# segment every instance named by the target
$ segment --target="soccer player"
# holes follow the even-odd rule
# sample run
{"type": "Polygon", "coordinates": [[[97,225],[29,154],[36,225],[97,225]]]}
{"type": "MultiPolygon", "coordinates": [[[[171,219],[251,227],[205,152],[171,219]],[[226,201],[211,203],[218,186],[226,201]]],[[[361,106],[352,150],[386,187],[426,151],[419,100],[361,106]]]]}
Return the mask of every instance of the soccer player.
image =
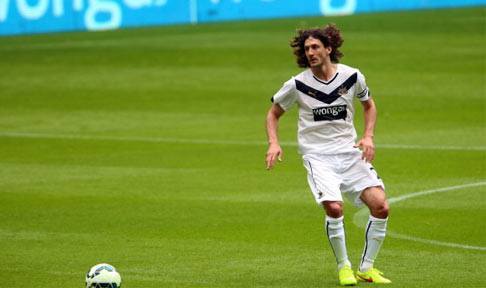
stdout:
{"type": "Polygon", "coordinates": [[[333,23],[322,28],[299,30],[291,43],[299,67],[306,68],[301,73],[284,83],[282,88],[272,97],[272,105],[267,114],[266,127],[269,146],[266,156],[266,168],[271,169],[277,160],[282,161],[283,152],[278,139],[278,121],[283,114],[295,104],[299,107],[298,132],[299,153],[303,155],[303,163],[307,171],[307,180],[316,202],[325,209],[325,230],[337,262],[339,285],[357,285],[357,280],[384,284],[391,283],[373,264],[385,237],[388,217],[388,205],[384,189],[384,184],[371,164],[375,153],[373,138],[377,112],[375,105],[362,73],[357,69],[338,63],[343,54],[338,50],[343,42],[340,31],[333,23]],[[343,194],[358,206],[364,204],[368,206],[370,213],[369,220],[365,230],[365,243],[360,263],[355,275],[351,267],[346,248],[343,220],[343,194]],[[353,122],[354,107],[353,102],[354,98],[358,98],[364,110],[364,136],[358,141],[353,122]]]}

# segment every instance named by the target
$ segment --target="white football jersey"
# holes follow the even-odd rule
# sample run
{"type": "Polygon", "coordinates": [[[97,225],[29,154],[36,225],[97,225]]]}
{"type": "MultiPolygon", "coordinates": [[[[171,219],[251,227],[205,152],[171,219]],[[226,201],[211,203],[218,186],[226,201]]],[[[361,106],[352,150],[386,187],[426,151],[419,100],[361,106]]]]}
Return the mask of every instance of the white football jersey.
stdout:
{"type": "Polygon", "coordinates": [[[335,76],[330,80],[326,82],[314,76],[310,69],[305,70],[285,83],[281,89],[272,97],[272,101],[279,104],[283,110],[287,111],[296,103],[299,108],[298,134],[299,154],[333,154],[353,152],[357,150],[353,146],[356,142],[357,135],[353,122],[354,110],[353,101],[355,96],[362,101],[368,100],[371,94],[365,82],[365,78],[359,70],[343,64],[337,64],[337,70],[335,76]]]}

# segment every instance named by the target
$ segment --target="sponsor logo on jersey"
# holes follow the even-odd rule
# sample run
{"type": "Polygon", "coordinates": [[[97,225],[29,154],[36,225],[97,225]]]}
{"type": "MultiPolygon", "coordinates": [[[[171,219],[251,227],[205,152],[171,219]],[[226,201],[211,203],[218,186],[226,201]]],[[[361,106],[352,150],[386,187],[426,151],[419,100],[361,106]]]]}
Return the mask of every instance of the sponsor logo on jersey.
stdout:
{"type": "Polygon", "coordinates": [[[341,120],[339,119],[345,120],[347,115],[347,106],[345,105],[337,105],[335,106],[320,107],[318,108],[312,109],[314,117],[314,121],[326,121],[341,120]]]}

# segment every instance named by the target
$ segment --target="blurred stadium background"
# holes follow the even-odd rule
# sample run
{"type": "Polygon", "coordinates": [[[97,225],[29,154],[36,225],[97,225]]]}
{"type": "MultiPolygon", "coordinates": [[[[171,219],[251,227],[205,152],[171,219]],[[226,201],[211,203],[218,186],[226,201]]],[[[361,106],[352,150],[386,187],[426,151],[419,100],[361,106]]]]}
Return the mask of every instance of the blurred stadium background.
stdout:
{"type": "MultiPolygon", "coordinates": [[[[345,38],[343,62],[360,68],[366,76],[380,112],[376,132],[377,157],[374,163],[385,182],[391,200],[390,232],[377,264],[393,281],[392,287],[485,287],[486,235],[483,222],[486,217],[486,134],[485,128],[486,88],[486,9],[484,1],[309,1],[308,8],[294,1],[91,1],[101,10],[90,10],[88,2],[77,0],[70,6],[61,1],[6,1],[0,2],[0,116],[0,287],[82,287],[86,270],[98,262],[109,262],[119,269],[126,287],[337,287],[335,263],[322,226],[323,214],[308,190],[304,170],[296,150],[296,109],[285,115],[280,128],[286,160],[270,173],[264,169],[265,140],[264,119],[271,97],[289,77],[299,72],[288,44],[296,29],[336,22],[345,38]],[[102,30],[134,26],[148,26],[114,31],[67,32],[73,30],[102,30]],[[168,19],[168,26],[151,27],[168,19]],[[241,19],[253,21],[217,21],[241,19]]],[[[357,264],[363,246],[362,211],[346,204],[346,225],[351,259],[357,264]]],[[[359,134],[362,114],[355,116],[359,134]]]]}
{"type": "Polygon", "coordinates": [[[378,0],[313,0],[304,2],[289,0],[133,0],[75,0],[71,1],[55,0],[2,0],[0,4],[0,35],[5,35],[80,30],[107,30],[128,27],[176,24],[218,22],[222,21],[279,18],[287,17],[348,15],[384,11],[409,10],[476,6],[486,5],[486,0],[410,0],[406,1],[378,0]]]}

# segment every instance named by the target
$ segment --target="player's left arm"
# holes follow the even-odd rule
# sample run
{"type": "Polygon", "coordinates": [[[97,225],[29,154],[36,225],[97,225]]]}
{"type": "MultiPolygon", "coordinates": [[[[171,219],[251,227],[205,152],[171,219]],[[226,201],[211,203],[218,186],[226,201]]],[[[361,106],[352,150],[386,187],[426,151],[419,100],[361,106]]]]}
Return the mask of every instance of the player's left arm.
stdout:
{"type": "Polygon", "coordinates": [[[360,147],[362,151],[362,159],[368,162],[372,162],[374,158],[375,152],[375,148],[373,139],[374,135],[374,131],[377,115],[377,110],[374,102],[372,98],[370,98],[364,101],[361,101],[364,111],[364,133],[362,138],[358,142],[354,147],[360,147]]]}

